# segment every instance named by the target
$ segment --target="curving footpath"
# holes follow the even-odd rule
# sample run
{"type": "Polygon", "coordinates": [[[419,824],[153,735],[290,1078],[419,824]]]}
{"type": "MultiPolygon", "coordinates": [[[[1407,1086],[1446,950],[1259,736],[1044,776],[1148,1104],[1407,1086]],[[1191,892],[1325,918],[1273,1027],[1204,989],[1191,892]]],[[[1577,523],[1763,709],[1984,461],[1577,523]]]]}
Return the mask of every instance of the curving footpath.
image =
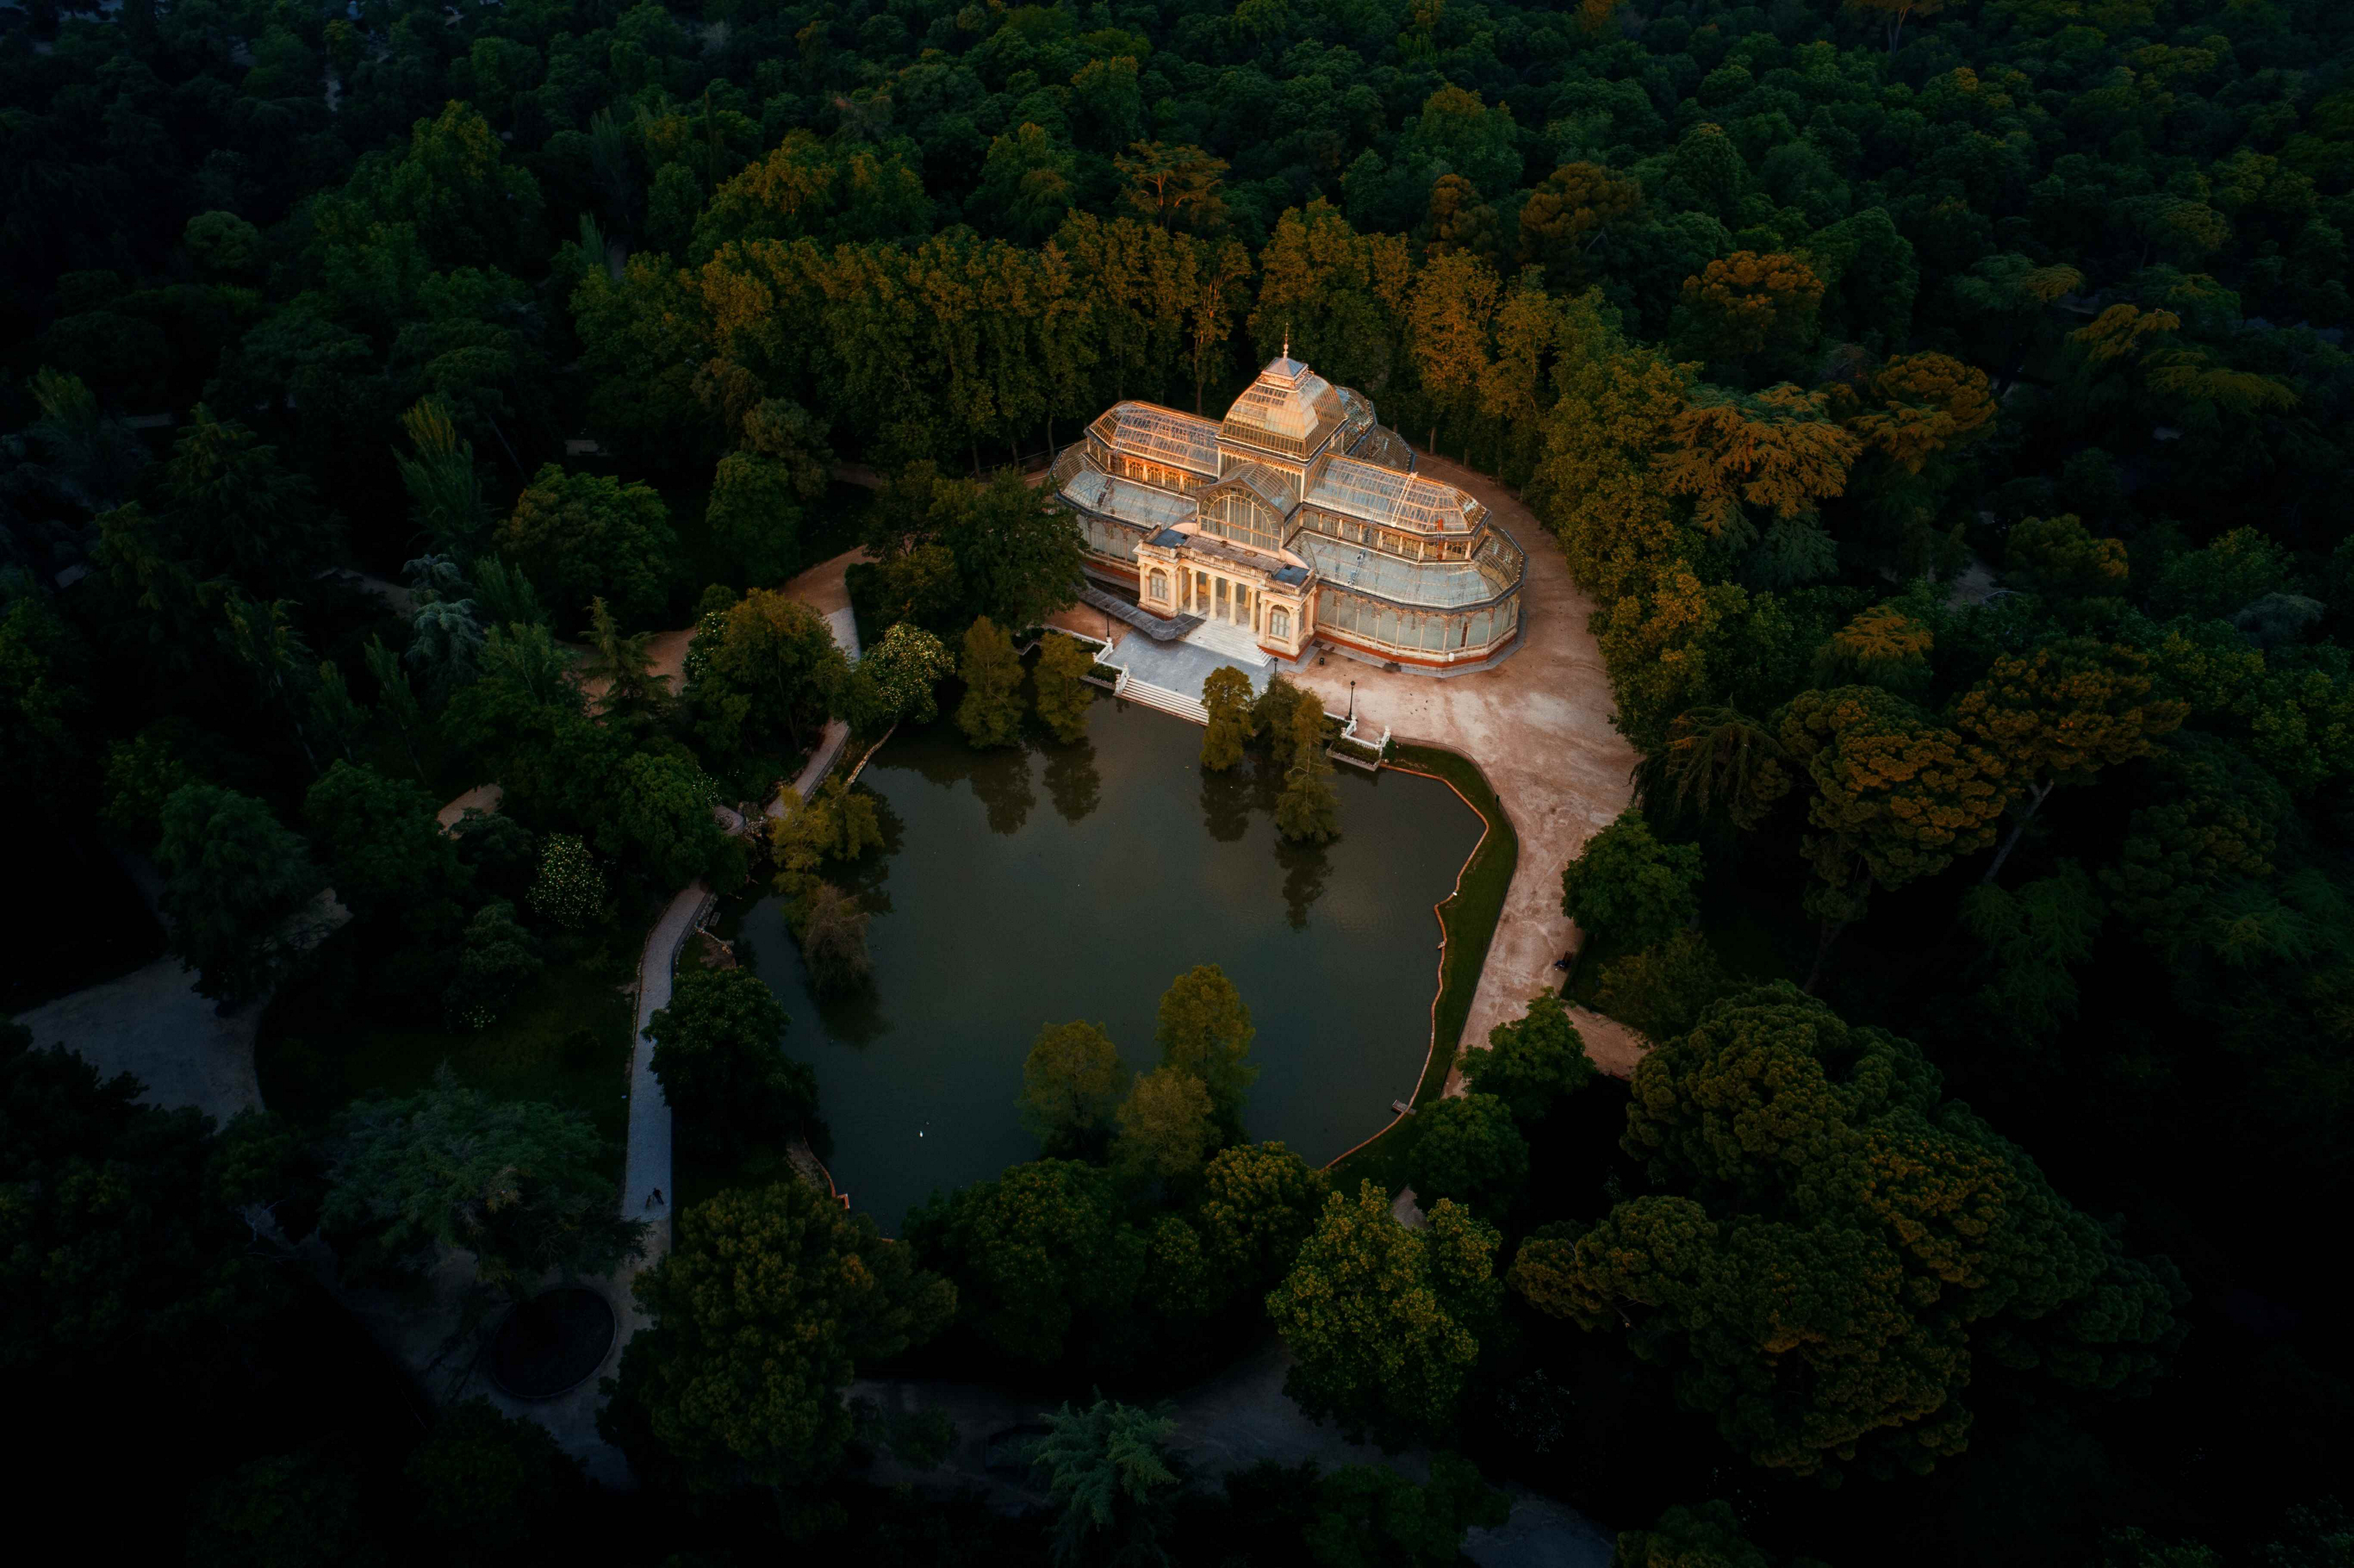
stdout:
{"type": "MultiPolygon", "coordinates": [[[[700,881],[676,895],[652,930],[642,950],[638,972],[636,1029],[631,1068],[622,1213],[650,1224],[643,1266],[650,1266],[668,1251],[673,1199],[673,1117],[651,1063],[654,1046],[648,1033],[653,1014],[671,1001],[676,957],[692,931],[716,904],[718,896],[700,881]]],[[[819,611],[848,659],[854,662],[862,652],[843,576],[848,567],[867,558],[862,548],[837,556],[791,579],[784,591],[819,611]]],[[[805,800],[831,771],[847,744],[850,729],[840,720],[829,721],[815,750],[790,788],[805,800]]],[[[675,641],[674,662],[682,666],[691,630],[663,635],[675,641]]],[[[782,790],[764,809],[769,819],[782,816],[782,790]]],[[[638,1326],[633,1316],[623,1331],[623,1339],[638,1326]]]]}

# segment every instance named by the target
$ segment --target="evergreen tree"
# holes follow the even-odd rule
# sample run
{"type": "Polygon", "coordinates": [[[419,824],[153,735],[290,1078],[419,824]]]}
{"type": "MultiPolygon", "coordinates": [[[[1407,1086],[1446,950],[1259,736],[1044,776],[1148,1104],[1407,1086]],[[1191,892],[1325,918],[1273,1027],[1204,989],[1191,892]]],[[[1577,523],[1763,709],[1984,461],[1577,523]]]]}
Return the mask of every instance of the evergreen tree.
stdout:
{"type": "Polygon", "coordinates": [[[1066,1404],[1048,1419],[1048,1432],[1030,1447],[1030,1461],[1060,1509],[1052,1538],[1055,1564],[1166,1560],[1158,1542],[1168,1532],[1182,1478],[1164,1449],[1177,1425],[1166,1412],[1149,1412],[1099,1399],[1085,1411],[1066,1404]]]}
{"type": "Polygon", "coordinates": [[[1201,766],[1205,771],[1228,772],[1243,760],[1245,745],[1255,732],[1252,721],[1253,696],[1247,675],[1229,665],[1220,665],[1204,679],[1201,699],[1209,715],[1201,754],[1201,766]]]}
{"type": "Polygon", "coordinates": [[[1286,839],[1296,842],[1326,843],[1339,836],[1339,803],[1329,779],[1335,769],[1326,752],[1326,718],[1318,703],[1310,700],[1295,705],[1290,722],[1289,764],[1274,814],[1278,832],[1286,839]]]}

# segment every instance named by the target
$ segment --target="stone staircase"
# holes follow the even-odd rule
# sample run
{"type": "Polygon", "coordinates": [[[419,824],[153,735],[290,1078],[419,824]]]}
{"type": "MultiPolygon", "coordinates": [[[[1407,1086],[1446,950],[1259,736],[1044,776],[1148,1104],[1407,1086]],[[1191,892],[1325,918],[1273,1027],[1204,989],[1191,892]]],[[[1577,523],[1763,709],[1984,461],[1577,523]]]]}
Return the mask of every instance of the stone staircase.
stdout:
{"type": "Polygon", "coordinates": [[[1120,682],[1117,694],[1122,699],[1156,709],[1195,724],[1206,726],[1209,718],[1207,708],[1198,700],[1130,677],[1120,682]]]}
{"type": "Polygon", "coordinates": [[[1204,648],[1248,671],[1266,669],[1273,661],[1259,649],[1255,638],[1246,628],[1225,621],[1213,620],[1203,621],[1185,635],[1184,641],[1204,648]]]}
{"type": "Polygon", "coordinates": [[[1189,632],[1204,624],[1201,617],[1192,615],[1166,618],[1155,616],[1083,580],[1076,590],[1079,600],[1145,633],[1155,641],[1166,642],[1184,640],[1189,632]]]}

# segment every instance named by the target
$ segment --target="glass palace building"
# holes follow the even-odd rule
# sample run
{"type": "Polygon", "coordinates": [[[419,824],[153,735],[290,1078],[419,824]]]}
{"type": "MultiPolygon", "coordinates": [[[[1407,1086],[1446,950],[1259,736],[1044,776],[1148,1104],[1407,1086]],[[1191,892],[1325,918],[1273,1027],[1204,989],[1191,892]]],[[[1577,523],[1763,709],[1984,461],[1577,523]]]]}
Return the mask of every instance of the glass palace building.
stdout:
{"type": "Polygon", "coordinates": [[[1414,453],[1355,390],[1331,386],[1286,349],[1217,421],[1136,400],[1114,405],[1057,459],[1051,482],[1059,498],[1083,520],[1089,573],[1133,590],[1142,609],[1164,617],[1196,616],[1247,630],[1265,654],[1294,662],[1319,642],[1381,662],[1436,673],[1488,662],[1511,651],[1519,634],[1524,554],[1475,498],[1414,471],[1414,453]]]}

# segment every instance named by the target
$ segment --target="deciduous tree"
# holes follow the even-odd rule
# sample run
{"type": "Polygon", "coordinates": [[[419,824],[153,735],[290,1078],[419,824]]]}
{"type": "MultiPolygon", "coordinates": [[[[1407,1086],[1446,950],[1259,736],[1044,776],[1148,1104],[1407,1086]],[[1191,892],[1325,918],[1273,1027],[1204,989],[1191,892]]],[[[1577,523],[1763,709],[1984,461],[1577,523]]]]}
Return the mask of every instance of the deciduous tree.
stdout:
{"type": "Polygon", "coordinates": [[[907,1234],[927,1263],[957,1280],[961,1315],[996,1351],[1033,1366],[1055,1367],[1106,1330],[1108,1316],[1127,1310],[1146,1265],[1147,1238],[1124,1221],[1119,1187],[1109,1171],[1075,1160],[1042,1160],[1012,1168],[992,1181],[975,1183],[917,1209],[907,1220],[907,1234]]]}
{"type": "Polygon", "coordinates": [[[1955,860],[1990,845],[2011,788],[2004,758],[1938,723],[1900,697],[1871,686],[1801,693],[1779,716],[1779,738],[1813,785],[1808,821],[1818,832],[1804,847],[1819,880],[1809,905],[1825,922],[1825,946],[1840,925],[1858,916],[1872,886],[1893,888],[1941,871],[1955,860]]]}
{"type": "Polygon", "coordinates": [[[721,1160],[733,1163],[758,1147],[780,1145],[817,1111],[816,1084],[809,1066],[784,1054],[780,1044],[789,1022],[782,1005],[752,969],[680,968],[669,1003],[650,1019],[646,1033],[655,1044],[650,1063],[669,1105],[699,1140],[707,1139],[721,1160]]]}
{"type": "Polygon", "coordinates": [[[1355,1440],[1370,1436],[1390,1446],[1440,1438],[1450,1430],[1466,1379],[1479,1356],[1479,1338],[1495,1317],[1501,1287],[1491,1276],[1498,1234],[1450,1202],[1437,1202],[1422,1230],[1410,1230],[1392,1217],[1387,1198],[1368,1181],[1352,1198],[1331,1193],[1287,1279],[1267,1297],[1267,1311],[1295,1358],[1285,1392],[1318,1420],[1332,1420],[1355,1440]]]}
{"type": "Polygon", "coordinates": [[[863,1361],[888,1359],[928,1340],[954,1317],[958,1295],[949,1282],[919,1267],[910,1247],[881,1237],[871,1215],[849,1212],[805,1182],[794,1181],[760,1187],[729,1189],[681,1214],[673,1251],[637,1279],[632,1291],[654,1323],[630,1340],[610,1405],[599,1420],[609,1441],[627,1434],[635,1416],[692,1488],[720,1493],[748,1484],[779,1489],[828,1477],[852,1436],[853,1416],[842,1395],[863,1361]]]}
{"type": "Polygon", "coordinates": [[[1847,1023],[1784,983],[1723,1003],[1686,1036],[1656,1044],[1636,1070],[1625,1148],[1649,1163],[1653,1193],[1622,1202],[1592,1231],[1528,1252],[1532,1303],[1594,1328],[1628,1327],[1638,1354],[1672,1369],[1683,1396],[1758,1465],[1808,1475],[1868,1447],[1884,1463],[1924,1472],[1967,1444],[1970,1418],[1960,1402],[1978,1348],[2076,1387],[2138,1386],[2181,1334],[2173,1314],[2183,1290],[2170,1266],[2128,1258],[2109,1233],[2055,1194],[2031,1161],[1960,1106],[1942,1099],[1939,1076],[1907,1041],[1847,1023]]]}
{"type": "Polygon", "coordinates": [[[1199,1232],[1204,1260],[1227,1298],[1247,1296],[1253,1305],[1289,1272],[1300,1245],[1313,1230],[1332,1181],[1324,1171],[1307,1163],[1280,1142],[1232,1146],[1216,1151],[1204,1166],[1193,1221],[1199,1232]]]}
{"type": "Polygon", "coordinates": [[[1219,1139],[1209,1092],[1200,1078],[1178,1067],[1164,1065],[1137,1080],[1134,1088],[1118,1110],[1119,1133],[1113,1144],[1113,1160],[1119,1168],[1147,1181],[1175,1181],[1197,1173],[1219,1139]]]}
{"type": "Polygon", "coordinates": [[[1459,1063],[1465,1080],[1475,1094],[1499,1099],[1519,1123],[1532,1124],[1543,1120],[1565,1097],[1591,1082],[1596,1071],[1580,1036],[1559,997],[1547,993],[1532,998],[1522,1017],[1498,1024],[1490,1030],[1486,1049],[1465,1052],[1459,1063]]]}
{"type": "Polygon", "coordinates": [[[1709,262],[1701,273],[1685,281],[1679,312],[1678,336],[1701,356],[1737,366],[1766,351],[1802,353],[1813,344],[1824,287],[1808,262],[1787,254],[1742,251],[1709,262]]]}
{"type": "Polygon", "coordinates": [[[323,884],[301,838],[279,823],[262,801],[206,783],[188,783],[175,792],[164,805],[156,859],[166,879],[160,903],[175,955],[197,971],[197,990],[227,1002],[247,1000],[270,989],[313,934],[297,928],[299,918],[323,884]]]}
{"type": "Polygon", "coordinates": [[[1696,1022],[1708,1005],[1737,989],[1702,932],[1689,928],[1676,932],[1668,941],[1615,959],[1603,969],[1594,1002],[1597,1009],[1654,1040],[1682,1033],[1696,1022]]]}
{"type": "Polygon", "coordinates": [[[1480,1213],[1501,1215],[1518,1201],[1529,1174],[1529,1147],[1514,1122],[1513,1109],[1498,1096],[1476,1092],[1446,1097],[1417,1111],[1420,1129],[1408,1155],[1408,1181],[1420,1202],[1452,1200],[1480,1213]]]}
{"type": "Polygon", "coordinates": [[[1024,705],[1021,693],[1024,672],[1009,636],[986,616],[977,619],[965,634],[962,659],[958,672],[967,689],[956,714],[958,725],[972,746],[1001,747],[1017,744],[1024,705]]]}
{"type": "Polygon", "coordinates": [[[604,596],[625,620],[648,616],[659,608],[665,594],[675,542],[662,499],[650,486],[545,463],[518,498],[514,510],[496,532],[499,550],[528,573],[559,613],[582,613],[592,598],[604,596]]]}
{"type": "Polygon", "coordinates": [[[2101,769],[2152,754],[2157,738],[2178,728],[2190,712],[2189,704],[2156,697],[2147,656],[2119,646],[2081,640],[2044,647],[2028,657],[1999,657],[1986,677],[1955,705],[1956,725],[2001,758],[2013,785],[2029,803],[1981,879],[1991,882],[2045,800],[2060,785],[2088,783],[2101,769]]]}
{"type": "Polygon", "coordinates": [[[2130,570],[2125,543],[2116,538],[2097,538],[2073,513],[2046,518],[2026,517],[2012,525],[2007,540],[2004,558],[2007,575],[2031,588],[2061,599],[2077,599],[2111,596],[2124,592],[2130,570]]]}
{"type": "Polygon", "coordinates": [[[1097,1024],[1076,1022],[1044,1027],[1025,1057],[1021,1107],[1023,1124],[1039,1140],[1049,1158],[1098,1158],[1106,1151],[1114,1126],[1115,1112],[1127,1097],[1132,1076],[1113,1043],[1097,1024]]]}
{"type": "Polygon", "coordinates": [[[971,611],[1012,631],[1037,626],[1072,601],[1081,577],[1083,551],[1076,515],[1045,499],[1017,474],[1000,471],[987,483],[960,492],[941,535],[952,556],[971,611]]]}
{"type": "Polygon", "coordinates": [[[1663,842],[1654,834],[1642,810],[1630,809],[1589,841],[1563,871],[1563,911],[1584,928],[1628,947],[1646,947],[1663,940],[1696,916],[1698,889],[1704,872],[1699,845],[1663,842]]]}
{"type": "Polygon", "coordinates": [[[1164,1065],[1192,1075],[1204,1085],[1215,1116],[1228,1141],[1242,1140],[1242,1107],[1259,1069],[1246,1059],[1256,1033],[1247,1007],[1219,965],[1201,965],[1178,977],[1158,1004],[1155,1040],[1164,1065]]]}
{"type": "Polygon", "coordinates": [[[1038,717],[1066,745],[1085,736],[1095,694],[1085,679],[1094,666],[1095,655],[1088,646],[1072,638],[1049,632],[1042,638],[1038,661],[1033,673],[1038,717]]]}

